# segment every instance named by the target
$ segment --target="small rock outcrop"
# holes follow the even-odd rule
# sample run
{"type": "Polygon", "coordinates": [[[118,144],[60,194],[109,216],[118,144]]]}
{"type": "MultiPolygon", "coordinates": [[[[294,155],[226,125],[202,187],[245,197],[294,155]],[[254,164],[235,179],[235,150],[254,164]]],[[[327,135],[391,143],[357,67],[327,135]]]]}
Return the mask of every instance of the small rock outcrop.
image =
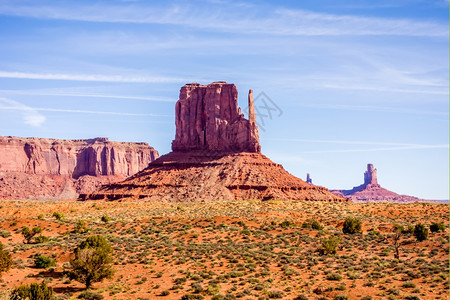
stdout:
{"type": "Polygon", "coordinates": [[[237,90],[235,85],[222,82],[215,82],[209,85],[187,84],[181,88],[179,99],[175,107],[176,136],[172,143],[172,152],[162,156],[153,162],[144,170],[121,182],[102,186],[99,190],[93,193],[80,195],[81,200],[99,200],[103,199],[114,200],[128,199],[146,201],[205,201],[250,199],[267,200],[274,199],[293,200],[348,201],[345,197],[334,195],[324,187],[314,186],[290,174],[280,165],[275,163],[260,153],[260,147],[252,89],[248,94],[249,120],[245,119],[237,103],[237,90]]]}
{"type": "Polygon", "coordinates": [[[172,144],[172,151],[182,151],[199,150],[229,152],[254,152],[259,153],[261,149],[259,142],[259,137],[252,94],[252,90],[249,91],[248,101],[249,113],[249,120],[245,119],[240,109],[237,104],[238,93],[235,85],[224,82],[215,82],[208,85],[201,85],[197,83],[187,84],[181,88],[180,95],[175,107],[175,114],[176,134],[172,144]]]}
{"type": "Polygon", "coordinates": [[[310,175],[308,174],[310,173],[306,173],[306,183],[312,184],[312,180],[310,175]]]}
{"type": "Polygon", "coordinates": [[[332,190],[333,194],[344,196],[349,198],[353,201],[358,202],[376,201],[385,202],[409,202],[426,201],[416,197],[404,195],[400,195],[396,193],[383,188],[378,184],[377,175],[377,169],[374,168],[373,164],[368,164],[367,169],[364,174],[364,182],[361,186],[357,186],[350,190],[332,190]]]}
{"type": "Polygon", "coordinates": [[[105,138],[99,138],[80,140],[66,140],[35,138],[0,137],[0,198],[14,199],[44,198],[49,197],[76,198],[79,193],[91,192],[103,184],[109,183],[124,179],[147,167],[149,163],[159,157],[158,152],[146,143],[128,143],[112,142],[105,138]]]}

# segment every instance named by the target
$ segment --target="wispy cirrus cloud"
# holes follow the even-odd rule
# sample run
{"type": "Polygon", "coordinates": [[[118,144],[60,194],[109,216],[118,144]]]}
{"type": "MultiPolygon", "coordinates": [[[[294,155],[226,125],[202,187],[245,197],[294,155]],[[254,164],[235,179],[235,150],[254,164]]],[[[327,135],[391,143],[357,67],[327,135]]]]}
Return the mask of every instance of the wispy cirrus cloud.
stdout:
{"type": "Polygon", "coordinates": [[[86,110],[72,109],[54,108],[32,107],[24,105],[16,101],[5,98],[0,98],[0,110],[17,110],[22,112],[24,117],[25,123],[34,126],[38,126],[42,124],[46,119],[44,115],[39,114],[39,111],[55,112],[70,113],[89,114],[108,115],[121,116],[144,117],[174,117],[171,115],[157,114],[135,113],[122,112],[106,111],[86,110]],[[1,105],[3,101],[4,105],[1,105]]]}
{"type": "Polygon", "coordinates": [[[311,144],[330,144],[339,145],[362,146],[376,146],[368,148],[348,149],[336,149],[322,150],[302,151],[299,153],[306,154],[333,153],[374,152],[383,151],[397,151],[414,150],[437,149],[448,149],[450,144],[425,144],[403,143],[384,142],[370,141],[360,141],[338,140],[305,139],[287,138],[276,138],[274,139],[268,139],[273,141],[296,142],[311,144]]]}
{"type": "Polygon", "coordinates": [[[441,145],[412,145],[408,146],[388,147],[365,148],[363,149],[349,149],[323,150],[305,151],[299,152],[304,154],[311,153],[309,154],[330,153],[346,153],[369,152],[392,151],[420,150],[435,149],[449,149],[449,144],[443,144],[441,145]]]}
{"type": "Polygon", "coordinates": [[[248,4],[247,9],[237,8],[233,4],[227,5],[219,4],[208,6],[203,6],[200,11],[194,3],[190,5],[174,3],[164,6],[152,3],[136,3],[125,6],[108,3],[87,5],[74,2],[70,5],[55,4],[55,2],[41,2],[37,5],[32,2],[22,4],[15,1],[8,1],[0,5],[0,14],[35,18],[67,20],[90,22],[118,23],[153,24],[168,24],[184,26],[200,29],[252,34],[257,34],[317,36],[364,35],[423,36],[448,37],[448,24],[402,19],[395,19],[322,13],[305,10],[268,7],[248,4]]]}
{"type": "Polygon", "coordinates": [[[137,100],[141,101],[164,102],[174,102],[177,100],[166,97],[156,97],[147,96],[149,97],[139,96],[119,95],[115,95],[103,93],[94,93],[80,92],[68,91],[64,89],[37,90],[4,90],[0,90],[0,93],[6,94],[21,95],[28,95],[51,96],[78,97],[85,98],[101,98],[114,99],[137,100]]]}
{"type": "Polygon", "coordinates": [[[0,78],[32,79],[41,80],[53,80],[76,81],[108,82],[135,83],[180,83],[187,82],[190,80],[187,78],[167,77],[163,76],[137,76],[115,75],[89,74],[78,74],[56,73],[42,73],[22,72],[0,71],[0,78]]]}
{"type": "Polygon", "coordinates": [[[0,98],[0,110],[18,110],[21,114],[25,124],[35,127],[39,127],[46,121],[46,117],[38,112],[35,108],[30,107],[19,102],[6,98],[0,98]]]}

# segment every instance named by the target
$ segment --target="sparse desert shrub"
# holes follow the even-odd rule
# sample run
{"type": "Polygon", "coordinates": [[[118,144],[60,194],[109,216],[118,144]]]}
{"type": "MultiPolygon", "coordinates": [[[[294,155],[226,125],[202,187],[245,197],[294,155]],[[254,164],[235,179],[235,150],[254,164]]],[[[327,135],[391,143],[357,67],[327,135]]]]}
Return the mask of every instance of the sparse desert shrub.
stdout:
{"type": "Polygon", "coordinates": [[[82,234],[88,232],[89,228],[88,229],[87,222],[84,220],[78,220],[74,228],[74,232],[78,234],[82,234]]]}
{"type": "Polygon", "coordinates": [[[43,220],[44,219],[44,215],[43,214],[39,214],[37,218],[40,220],[43,220]]]}
{"type": "Polygon", "coordinates": [[[36,237],[35,236],[35,241],[37,244],[44,243],[48,242],[49,240],[50,239],[46,236],[40,235],[36,237]]]}
{"type": "Polygon", "coordinates": [[[286,220],[284,221],[279,224],[281,226],[279,227],[286,228],[287,228],[293,225],[290,221],[286,220]]]}
{"type": "Polygon", "coordinates": [[[11,232],[2,230],[0,230],[0,237],[6,238],[11,236],[11,232]]]}
{"type": "Polygon", "coordinates": [[[415,225],[414,231],[414,235],[418,241],[422,241],[427,239],[428,237],[428,228],[426,228],[422,223],[418,223],[420,224],[415,225]]]}
{"type": "Polygon", "coordinates": [[[337,252],[337,248],[341,241],[339,237],[338,237],[331,236],[326,239],[322,241],[322,247],[319,251],[323,254],[336,254],[337,252]]]}
{"type": "Polygon", "coordinates": [[[404,299],[411,300],[420,300],[420,297],[415,295],[408,295],[404,297],[404,299]]]}
{"type": "Polygon", "coordinates": [[[270,290],[272,291],[268,291],[267,296],[272,299],[280,299],[284,297],[284,295],[283,291],[277,290],[270,290]]]}
{"type": "Polygon", "coordinates": [[[211,295],[215,295],[219,293],[220,291],[220,285],[218,284],[212,284],[207,287],[207,294],[211,295]]]}
{"type": "Polygon", "coordinates": [[[10,299],[13,300],[20,300],[24,299],[37,300],[49,300],[53,299],[53,289],[46,284],[43,280],[41,284],[33,283],[29,285],[22,285],[16,288],[12,291],[10,299]]]}
{"type": "Polygon", "coordinates": [[[191,300],[196,299],[201,300],[205,298],[201,295],[199,294],[186,294],[181,297],[181,300],[191,300]]]}
{"type": "Polygon", "coordinates": [[[340,274],[334,273],[331,273],[327,274],[327,279],[330,280],[334,281],[338,281],[342,280],[342,276],[340,274]]]}
{"type": "Polygon", "coordinates": [[[102,216],[101,219],[102,222],[107,223],[111,220],[109,216],[105,214],[105,215],[102,216]]]}
{"type": "Polygon", "coordinates": [[[56,262],[55,260],[50,258],[43,255],[38,255],[40,256],[35,257],[34,261],[36,269],[37,268],[39,268],[46,269],[56,264],[56,262]]]}
{"type": "Polygon", "coordinates": [[[308,219],[307,221],[302,224],[302,228],[313,229],[318,230],[322,230],[323,228],[323,227],[320,223],[320,222],[314,219],[308,219]]]}
{"type": "Polygon", "coordinates": [[[308,297],[302,294],[297,296],[292,300],[308,300],[308,297]]]}
{"type": "Polygon", "coordinates": [[[95,282],[99,282],[106,278],[111,278],[114,272],[112,268],[112,256],[113,249],[104,237],[96,235],[98,236],[90,236],[77,247],[74,252],[75,258],[70,261],[70,266],[71,270],[68,275],[73,279],[85,284],[87,290],[95,282]]]}
{"type": "Polygon", "coordinates": [[[8,272],[11,267],[13,263],[13,261],[11,257],[11,255],[8,251],[4,250],[4,247],[2,243],[0,241],[0,277],[3,272],[8,272]]]}
{"type": "Polygon", "coordinates": [[[21,232],[27,243],[29,244],[36,234],[38,234],[42,232],[43,230],[41,227],[37,226],[33,227],[30,231],[30,228],[26,226],[23,226],[21,232]]]}
{"type": "Polygon", "coordinates": [[[362,233],[361,225],[361,221],[358,219],[349,217],[345,219],[343,226],[343,233],[348,234],[362,233]]]}
{"type": "Polygon", "coordinates": [[[168,296],[170,293],[171,292],[167,290],[163,290],[160,295],[161,296],[168,296]]]}
{"type": "Polygon", "coordinates": [[[65,218],[63,213],[55,212],[54,212],[52,216],[55,217],[56,220],[60,221],[64,221],[65,218]]]}
{"type": "Polygon", "coordinates": [[[346,295],[336,295],[338,296],[334,297],[334,300],[349,300],[349,297],[346,295]]]}
{"type": "Polygon", "coordinates": [[[405,281],[407,282],[403,283],[402,287],[407,288],[414,288],[417,286],[411,281],[405,281]]]}
{"type": "Polygon", "coordinates": [[[202,287],[201,283],[196,282],[192,284],[193,293],[197,293],[196,294],[203,292],[204,290],[203,285],[202,287]]]}
{"type": "Polygon", "coordinates": [[[435,222],[430,225],[430,231],[433,232],[445,231],[445,226],[442,222],[440,223],[435,222]]]}
{"type": "Polygon", "coordinates": [[[100,300],[104,298],[104,296],[98,293],[92,292],[94,291],[87,290],[85,291],[84,291],[77,297],[78,299],[91,300],[100,300]]]}

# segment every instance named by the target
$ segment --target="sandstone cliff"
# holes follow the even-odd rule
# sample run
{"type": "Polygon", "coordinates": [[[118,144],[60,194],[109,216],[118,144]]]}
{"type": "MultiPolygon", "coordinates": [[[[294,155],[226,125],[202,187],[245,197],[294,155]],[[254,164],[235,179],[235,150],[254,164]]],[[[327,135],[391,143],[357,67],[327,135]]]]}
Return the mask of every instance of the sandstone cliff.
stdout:
{"type": "Polygon", "coordinates": [[[65,198],[76,198],[77,194],[89,192],[99,187],[99,185],[118,181],[130,176],[145,168],[152,161],[158,157],[158,152],[145,143],[128,143],[112,142],[105,138],[99,138],[83,140],[65,140],[34,138],[0,137],[0,198],[44,198],[48,197],[65,198]]]}
{"type": "Polygon", "coordinates": [[[209,85],[187,84],[180,89],[180,96],[175,108],[176,137],[172,144],[173,152],[162,156],[151,163],[147,168],[124,181],[103,186],[93,193],[79,195],[82,200],[93,199],[102,199],[117,200],[121,199],[171,201],[205,201],[249,199],[268,200],[273,199],[298,200],[347,201],[345,197],[334,195],[325,188],[309,184],[290,174],[280,165],[275,163],[260,153],[260,146],[254,105],[251,89],[248,96],[249,120],[245,119],[237,105],[237,90],[235,85],[222,82],[215,82],[209,85]]]}

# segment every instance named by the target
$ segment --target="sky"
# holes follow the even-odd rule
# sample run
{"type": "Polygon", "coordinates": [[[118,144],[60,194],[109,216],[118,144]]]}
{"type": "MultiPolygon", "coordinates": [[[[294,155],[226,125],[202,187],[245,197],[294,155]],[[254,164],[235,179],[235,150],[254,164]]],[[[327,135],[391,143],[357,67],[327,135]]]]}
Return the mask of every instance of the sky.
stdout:
{"type": "Polygon", "coordinates": [[[101,1],[0,0],[0,135],[8,136],[74,139],[105,137],[115,141],[147,142],[162,154],[168,153],[175,133],[174,108],[182,85],[193,82],[207,84],[217,80],[236,84],[239,92],[239,104],[245,111],[248,89],[254,90],[262,153],[294,175],[304,179],[309,172],[314,183],[332,189],[349,189],[362,183],[366,165],[371,162],[378,170],[378,182],[384,187],[395,192],[427,199],[449,199],[449,2],[445,0],[380,0],[228,1],[216,0],[172,1],[107,0],[101,1]]]}

